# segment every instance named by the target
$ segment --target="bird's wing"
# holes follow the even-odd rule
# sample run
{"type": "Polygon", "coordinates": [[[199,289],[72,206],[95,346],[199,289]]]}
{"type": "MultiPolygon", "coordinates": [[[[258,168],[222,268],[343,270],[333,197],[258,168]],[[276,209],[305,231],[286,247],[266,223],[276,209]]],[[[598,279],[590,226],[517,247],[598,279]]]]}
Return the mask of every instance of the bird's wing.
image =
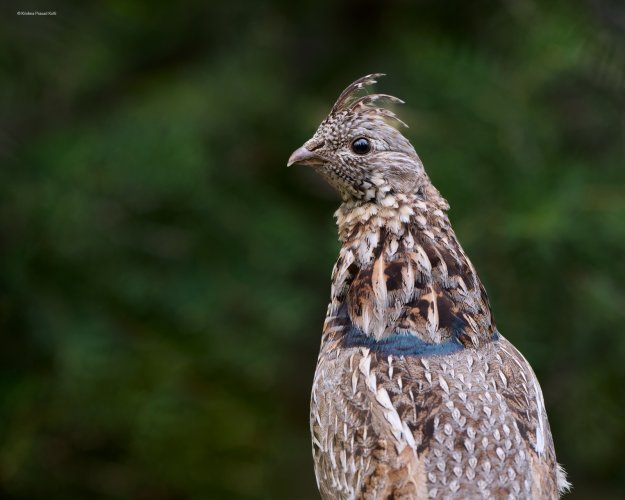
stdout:
{"type": "Polygon", "coordinates": [[[571,488],[571,484],[567,481],[565,471],[556,461],[554,445],[547,416],[543,395],[538,380],[529,363],[521,353],[506,339],[502,336],[497,346],[499,351],[495,358],[495,362],[501,366],[499,370],[505,377],[498,376],[502,383],[498,388],[505,399],[509,412],[513,415],[526,447],[532,458],[532,470],[537,490],[537,496],[549,496],[556,497],[566,492],[571,488]]]}

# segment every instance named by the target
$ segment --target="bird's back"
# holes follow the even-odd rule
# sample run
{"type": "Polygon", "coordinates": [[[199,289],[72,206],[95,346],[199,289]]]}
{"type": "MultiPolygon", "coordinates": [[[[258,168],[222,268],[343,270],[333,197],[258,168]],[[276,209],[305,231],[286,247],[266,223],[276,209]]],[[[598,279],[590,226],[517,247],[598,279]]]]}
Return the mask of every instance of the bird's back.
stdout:
{"type": "Polygon", "coordinates": [[[312,393],[311,424],[317,478],[323,498],[557,498],[564,478],[560,476],[540,388],[532,370],[520,353],[503,336],[497,335],[491,342],[479,350],[464,349],[448,355],[397,356],[363,347],[341,349],[336,338],[328,337],[321,350],[312,393]]]}

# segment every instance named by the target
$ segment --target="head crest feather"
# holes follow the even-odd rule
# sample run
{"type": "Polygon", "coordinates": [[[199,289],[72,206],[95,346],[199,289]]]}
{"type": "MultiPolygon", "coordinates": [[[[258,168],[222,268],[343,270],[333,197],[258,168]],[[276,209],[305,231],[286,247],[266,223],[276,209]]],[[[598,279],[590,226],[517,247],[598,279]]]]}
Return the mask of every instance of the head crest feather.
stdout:
{"type": "Polygon", "coordinates": [[[342,92],[332,108],[330,115],[345,111],[350,111],[363,114],[374,114],[408,127],[403,121],[398,118],[394,112],[381,106],[388,104],[402,104],[405,102],[396,97],[385,94],[369,94],[362,96],[358,95],[359,91],[377,83],[377,77],[386,76],[382,73],[375,73],[360,78],[352,83],[342,92]]]}

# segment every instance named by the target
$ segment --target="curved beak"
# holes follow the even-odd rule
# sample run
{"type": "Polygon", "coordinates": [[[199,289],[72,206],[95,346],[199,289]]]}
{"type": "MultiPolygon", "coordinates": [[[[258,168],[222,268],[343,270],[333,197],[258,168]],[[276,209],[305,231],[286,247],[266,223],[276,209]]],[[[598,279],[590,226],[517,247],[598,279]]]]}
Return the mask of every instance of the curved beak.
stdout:
{"type": "Polygon", "coordinates": [[[305,165],[309,165],[309,166],[323,163],[323,160],[313,152],[302,146],[293,152],[288,161],[287,166],[289,167],[294,164],[305,165]]]}

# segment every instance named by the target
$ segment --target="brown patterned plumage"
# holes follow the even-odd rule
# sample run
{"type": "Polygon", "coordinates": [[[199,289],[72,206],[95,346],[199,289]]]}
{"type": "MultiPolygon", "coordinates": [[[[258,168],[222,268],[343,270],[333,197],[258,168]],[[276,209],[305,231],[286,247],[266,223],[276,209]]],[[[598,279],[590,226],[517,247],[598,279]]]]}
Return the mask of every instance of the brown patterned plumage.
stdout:
{"type": "Polygon", "coordinates": [[[324,327],[311,399],[311,426],[316,477],[323,499],[449,498],[556,498],[570,486],[556,459],[541,390],[529,363],[497,330],[484,289],[473,266],[457,240],[445,211],[450,207],[430,181],[413,147],[394,126],[403,122],[380,104],[401,100],[381,94],[358,96],[358,91],[375,82],[376,74],[355,81],[344,91],[313,137],[291,155],[289,163],[310,165],[338,190],[344,200],[336,215],[342,247],[332,275],[331,298],[324,327]]]}

